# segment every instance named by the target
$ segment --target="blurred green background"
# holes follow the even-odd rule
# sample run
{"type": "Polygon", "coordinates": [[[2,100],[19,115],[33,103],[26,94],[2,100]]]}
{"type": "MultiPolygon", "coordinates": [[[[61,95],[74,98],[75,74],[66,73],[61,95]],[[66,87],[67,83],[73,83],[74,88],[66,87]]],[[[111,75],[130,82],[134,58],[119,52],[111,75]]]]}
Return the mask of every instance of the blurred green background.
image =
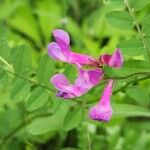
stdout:
{"type": "MultiPolygon", "coordinates": [[[[71,47],[73,51],[88,54],[97,58],[102,54],[106,52],[112,54],[117,44],[121,41],[137,37],[138,34],[135,28],[129,30],[117,28],[110,25],[105,18],[105,14],[114,10],[126,10],[123,5],[121,0],[112,0],[108,1],[96,0],[0,0],[0,55],[14,68],[14,72],[10,71],[8,67],[1,62],[0,75],[0,150],[87,150],[91,148],[93,150],[150,150],[150,78],[146,77],[138,82],[138,77],[133,77],[122,80],[118,80],[114,88],[114,92],[112,99],[114,114],[109,123],[104,123],[92,121],[87,118],[87,110],[85,108],[84,103],[80,105],[74,101],[64,101],[55,96],[55,90],[49,81],[51,76],[56,73],[65,73],[68,78],[73,82],[77,75],[76,68],[73,66],[53,60],[47,54],[47,45],[53,41],[52,31],[57,28],[61,28],[68,32],[71,38],[71,47]]],[[[143,56],[135,56],[124,56],[124,60],[135,60],[136,62],[127,64],[125,69],[117,74],[122,75],[127,75],[131,72],[134,73],[138,71],[150,71],[150,67],[149,63],[141,64],[137,61],[143,60],[143,56]]],[[[93,106],[99,99],[105,84],[101,84],[79,99],[82,102],[86,101],[87,106],[93,106]]],[[[150,4],[147,4],[143,9],[137,12],[136,16],[140,26],[144,17],[150,13],[150,4]]],[[[137,49],[141,46],[138,44],[137,49]]]]}

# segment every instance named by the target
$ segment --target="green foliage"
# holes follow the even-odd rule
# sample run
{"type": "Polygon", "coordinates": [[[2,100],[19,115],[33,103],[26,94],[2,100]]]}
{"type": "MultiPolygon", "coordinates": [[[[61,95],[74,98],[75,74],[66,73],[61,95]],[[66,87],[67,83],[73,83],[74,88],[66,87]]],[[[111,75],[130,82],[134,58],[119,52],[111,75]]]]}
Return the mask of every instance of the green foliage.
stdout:
{"type": "Polygon", "coordinates": [[[118,49],[119,48],[121,48],[122,52],[123,52],[124,56],[130,56],[130,57],[142,55],[146,52],[145,51],[144,46],[142,41],[138,39],[127,39],[129,40],[121,41],[117,44],[118,49]]]}
{"type": "Polygon", "coordinates": [[[17,48],[16,49],[14,53],[13,52],[12,50],[13,55],[12,53],[13,56],[12,61],[14,69],[15,72],[19,74],[23,74],[29,76],[31,67],[31,52],[27,46],[23,45],[21,46],[20,46],[17,48]]]}
{"type": "Polygon", "coordinates": [[[115,76],[122,76],[120,77],[126,76],[130,76],[132,74],[143,72],[145,72],[145,74],[150,71],[149,64],[150,66],[150,64],[145,61],[141,60],[128,60],[130,61],[125,61],[122,68],[120,69],[114,69],[110,67],[105,66],[104,68],[107,75],[112,77],[115,76]]]}
{"type": "Polygon", "coordinates": [[[10,94],[10,98],[16,102],[24,101],[30,92],[30,84],[23,80],[17,79],[19,80],[16,80],[13,84],[12,89],[10,94]]]}
{"type": "Polygon", "coordinates": [[[126,89],[126,91],[128,96],[132,98],[136,101],[138,102],[138,104],[147,106],[148,104],[149,106],[149,96],[147,91],[143,88],[135,86],[133,86],[126,89]]]}
{"type": "Polygon", "coordinates": [[[150,3],[148,0],[129,0],[129,4],[132,10],[133,8],[136,12],[137,11],[141,10],[150,3]]]}
{"type": "Polygon", "coordinates": [[[143,19],[142,30],[145,37],[150,37],[150,31],[149,27],[150,25],[150,21],[149,23],[150,16],[146,16],[144,20],[143,19]]]}
{"type": "Polygon", "coordinates": [[[64,103],[63,103],[59,105],[57,110],[52,116],[48,117],[41,118],[36,120],[29,125],[27,129],[31,134],[35,135],[39,135],[47,132],[61,130],[63,126],[63,124],[64,118],[68,111],[68,108],[66,104],[64,103]]]}
{"type": "Polygon", "coordinates": [[[51,75],[52,77],[53,71],[55,69],[55,65],[54,64],[50,59],[48,55],[44,55],[41,59],[38,66],[37,73],[37,78],[39,83],[49,86],[50,78],[51,75]]]}
{"type": "Polygon", "coordinates": [[[110,24],[116,27],[123,29],[132,29],[134,26],[133,19],[127,12],[121,11],[112,11],[114,12],[110,12],[106,14],[106,18],[110,24]]]}
{"type": "Polygon", "coordinates": [[[130,117],[141,116],[148,117],[150,116],[150,112],[149,109],[139,106],[132,105],[126,104],[115,104],[113,105],[114,113],[114,118],[115,116],[117,117],[121,117],[119,116],[124,117],[130,117]]]}
{"type": "Polygon", "coordinates": [[[81,122],[83,118],[82,113],[83,115],[82,109],[79,108],[81,107],[76,107],[78,108],[73,108],[69,111],[65,117],[63,125],[63,129],[67,131],[72,129],[78,126],[80,122],[81,122]]]}
{"type": "Polygon", "coordinates": [[[39,87],[35,89],[34,90],[27,100],[26,103],[26,108],[28,111],[32,111],[37,109],[44,105],[48,99],[49,93],[48,95],[48,91],[41,87],[39,87]]]}
{"type": "Polygon", "coordinates": [[[109,149],[114,150],[119,150],[123,149],[128,150],[149,150],[150,144],[150,124],[149,120],[150,116],[150,77],[150,18],[149,14],[150,2],[147,0],[106,0],[102,1],[97,0],[59,0],[21,0],[2,0],[0,3],[0,123],[0,150],[20,150],[24,149],[29,150],[47,149],[56,150],[88,150],[91,142],[91,150],[109,149]],[[88,120],[88,110],[97,103],[102,94],[105,84],[103,81],[96,87],[77,99],[69,100],[64,100],[55,96],[57,90],[50,82],[50,78],[56,73],[64,73],[72,84],[79,74],[75,65],[70,65],[51,59],[47,53],[47,44],[52,41],[52,29],[60,28],[66,30],[70,35],[71,39],[71,43],[70,47],[72,51],[90,55],[98,59],[100,55],[105,53],[112,54],[115,47],[120,48],[123,54],[124,60],[123,68],[119,69],[103,66],[106,78],[114,78],[115,82],[111,102],[113,109],[113,117],[109,123],[88,120]]]}

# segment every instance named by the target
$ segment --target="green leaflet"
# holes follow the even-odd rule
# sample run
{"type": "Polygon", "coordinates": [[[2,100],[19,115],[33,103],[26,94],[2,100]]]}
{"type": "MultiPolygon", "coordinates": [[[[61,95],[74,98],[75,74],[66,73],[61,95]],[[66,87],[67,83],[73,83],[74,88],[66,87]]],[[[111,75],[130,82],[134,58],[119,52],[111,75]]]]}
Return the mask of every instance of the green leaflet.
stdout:
{"type": "Polygon", "coordinates": [[[6,1],[2,1],[0,7],[0,19],[6,19],[7,18],[15,12],[17,8],[23,5],[24,3],[24,1],[17,1],[11,2],[13,1],[8,1],[4,0],[6,1]]]}
{"type": "Polygon", "coordinates": [[[138,39],[130,39],[128,40],[120,41],[117,45],[118,48],[121,48],[121,50],[123,54],[123,56],[132,56],[130,57],[135,56],[143,55],[145,52],[144,46],[142,41],[138,39]]]}
{"type": "Polygon", "coordinates": [[[16,102],[24,101],[29,93],[30,93],[30,85],[27,81],[18,79],[19,80],[17,80],[13,83],[12,88],[10,95],[10,98],[14,100],[16,102]]]}
{"type": "Polygon", "coordinates": [[[137,101],[138,104],[148,106],[150,102],[150,98],[147,91],[145,89],[138,86],[132,86],[126,89],[126,91],[127,95],[132,98],[136,101],[137,101]]]}
{"type": "Polygon", "coordinates": [[[63,123],[63,129],[66,131],[70,130],[78,126],[81,122],[83,118],[83,113],[81,108],[79,107],[74,108],[70,109],[70,110],[65,117],[63,123]]]}
{"type": "Polygon", "coordinates": [[[146,16],[143,21],[142,26],[142,31],[145,37],[150,37],[150,15],[148,16],[146,16]]]}
{"type": "Polygon", "coordinates": [[[114,113],[114,117],[134,117],[138,116],[145,117],[150,117],[150,110],[144,107],[140,106],[133,105],[129,104],[114,104],[112,105],[113,107],[114,113]]]}
{"type": "MultiPolygon", "coordinates": [[[[10,57],[9,59],[10,55],[10,49],[6,40],[7,39],[3,39],[1,36],[0,38],[0,56],[7,61],[9,61],[10,57]]],[[[1,65],[1,61],[0,63],[1,65]]]]}
{"type": "Polygon", "coordinates": [[[37,72],[37,76],[38,82],[48,86],[50,85],[50,79],[53,74],[53,72],[55,69],[54,61],[53,63],[51,59],[47,54],[43,56],[40,61],[37,72]]]}
{"type": "Polygon", "coordinates": [[[149,0],[128,0],[129,4],[132,10],[133,9],[136,11],[142,10],[145,6],[147,6],[150,2],[149,0]]]}
{"type": "Polygon", "coordinates": [[[117,27],[121,29],[132,29],[134,26],[133,19],[127,12],[121,11],[113,11],[111,12],[110,12],[106,14],[106,18],[109,23],[115,27],[117,27]]]}
{"type": "Polygon", "coordinates": [[[31,52],[29,48],[30,47],[28,47],[24,45],[22,45],[15,49],[13,49],[12,54],[12,60],[15,73],[21,74],[27,76],[31,75],[30,74],[31,66],[31,52]]]}
{"type": "Polygon", "coordinates": [[[103,3],[107,6],[114,9],[122,9],[126,6],[124,6],[124,1],[122,0],[104,0],[103,3]]]}
{"type": "Polygon", "coordinates": [[[38,87],[35,89],[34,90],[31,94],[29,98],[27,99],[26,104],[26,109],[29,111],[33,111],[41,107],[47,102],[49,95],[48,91],[45,89],[41,87],[38,87]]]}
{"type": "Polygon", "coordinates": [[[37,119],[30,124],[27,128],[28,132],[34,135],[39,135],[43,134],[47,132],[61,130],[63,126],[63,122],[64,118],[65,117],[67,112],[68,112],[68,106],[64,103],[62,103],[58,108],[56,112],[54,113],[55,114],[49,117],[46,117],[37,119]]]}
{"type": "Polygon", "coordinates": [[[23,33],[24,34],[28,36],[29,36],[30,39],[34,41],[33,42],[38,46],[41,46],[41,40],[40,38],[38,29],[36,21],[32,13],[32,11],[31,7],[28,7],[28,5],[23,5],[20,7],[14,12],[13,17],[9,18],[8,22],[9,26],[10,26],[16,30],[23,33]]]}

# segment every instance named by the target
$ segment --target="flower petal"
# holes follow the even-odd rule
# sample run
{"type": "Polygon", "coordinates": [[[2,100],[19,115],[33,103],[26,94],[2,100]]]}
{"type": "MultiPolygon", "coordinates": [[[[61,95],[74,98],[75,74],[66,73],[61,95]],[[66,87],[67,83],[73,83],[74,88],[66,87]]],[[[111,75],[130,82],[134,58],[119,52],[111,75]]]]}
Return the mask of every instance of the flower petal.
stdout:
{"type": "Polygon", "coordinates": [[[102,70],[98,69],[94,70],[89,70],[88,73],[89,77],[89,81],[94,85],[97,85],[102,78],[103,78],[104,74],[102,70]]]}
{"type": "Polygon", "coordinates": [[[58,90],[62,91],[66,91],[68,86],[70,85],[69,81],[68,80],[65,76],[64,74],[55,74],[51,79],[51,81],[58,90]]]}
{"type": "Polygon", "coordinates": [[[96,105],[94,106],[90,109],[89,116],[90,118],[97,121],[101,121],[108,122],[109,121],[111,117],[113,112],[112,107],[105,107],[96,105]]]}
{"type": "Polygon", "coordinates": [[[110,100],[112,93],[112,89],[114,81],[112,79],[110,80],[109,81],[104,90],[101,98],[99,103],[91,108],[89,113],[89,117],[94,120],[101,121],[105,121],[105,122],[109,121],[111,117],[113,112],[112,108],[110,104],[110,100]]]}
{"type": "Polygon", "coordinates": [[[113,55],[105,54],[101,56],[99,61],[101,62],[99,63],[105,64],[111,67],[119,68],[122,67],[123,63],[123,57],[120,49],[116,49],[116,50],[113,55]]]}
{"type": "Polygon", "coordinates": [[[118,68],[122,67],[123,61],[123,57],[120,49],[116,49],[116,50],[109,61],[109,66],[113,67],[118,68]]]}
{"type": "Polygon", "coordinates": [[[48,52],[49,56],[50,56],[54,59],[63,61],[67,61],[67,59],[63,52],[62,51],[60,47],[57,43],[53,42],[49,44],[48,47],[48,52]]]}
{"type": "Polygon", "coordinates": [[[80,54],[72,52],[70,54],[70,62],[74,64],[79,64],[80,66],[84,65],[88,65],[97,66],[97,61],[93,58],[89,56],[84,54],[80,54]]]}
{"type": "Polygon", "coordinates": [[[102,78],[103,74],[103,71],[101,70],[96,69],[94,70],[84,70],[80,68],[78,68],[79,74],[78,78],[75,80],[74,84],[70,84],[65,75],[61,74],[57,74],[52,77],[51,81],[58,90],[59,90],[57,94],[58,97],[62,97],[66,99],[78,97],[84,94],[90,90],[92,88],[98,84],[102,78]]]}
{"type": "Polygon", "coordinates": [[[78,68],[79,71],[79,75],[77,79],[75,80],[74,87],[76,87],[77,90],[78,88],[78,93],[76,95],[80,96],[87,92],[92,88],[98,84],[101,80],[103,76],[104,75],[102,70],[98,69],[88,70],[84,70],[80,68],[78,68]]]}
{"type": "Polygon", "coordinates": [[[68,33],[63,30],[59,29],[55,29],[54,31],[53,29],[53,35],[57,43],[60,44],[60,42],[63,42],[67,44],[68,46],[70,43],[70,38],[68,34],[68,33]]]}
{"type": "Polygon", "coordinates": [[[100,56],[100,63],[104,64],[109,65],[109,62],[111,58],[111,55],[107,54],[103,54],[105,55],[100,56]]]}

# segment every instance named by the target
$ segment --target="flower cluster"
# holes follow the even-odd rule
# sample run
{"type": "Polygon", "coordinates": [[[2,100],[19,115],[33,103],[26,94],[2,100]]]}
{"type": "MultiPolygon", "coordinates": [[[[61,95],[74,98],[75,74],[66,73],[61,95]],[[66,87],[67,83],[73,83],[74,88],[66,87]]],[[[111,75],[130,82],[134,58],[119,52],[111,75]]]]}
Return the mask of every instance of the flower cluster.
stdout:
{"type": "MultiPolygon", "coordinates": [[[[99,59],[97,60],[87,55],[83,54],[79,54],[71,51],[70,46],[70,38],[67,32],[64,31],[60,29],[57,29],[53,31],[53,35],[56,42],[51,42],[48,46],[48,53],[52,58],[56,60],[60,60],[67,63],[76,65],[76,66],[78,70],[78,76],[76,80],[75,79],[74,84],[71,84],[68,80],[64,74],[55,74],[51,79],[51,81],[55,87],[58,91],[56,95],[65,99],[70,99],[81,96],[100,83],[104,78],[104,72],[101,66],[106,65],[111,66],[109,67],[119,68],[122,66],[123,62],[123,58],[120,49],[116,49],[116,50],[113,55],[105,54],[99,57],[99,59]],[[93,69],[83,69],[82,66],[85,65],[93,66],[93,69]]],[[[112,108],[110,104],[110,98],[112,94],[112,89],[114,82],[114,80],[110,79],[107,84],[102,95],[99,103],[95,106],[90,109],[89,116],[92,119],[99,121],[109,121],[112,115],[112,108]]]]}

